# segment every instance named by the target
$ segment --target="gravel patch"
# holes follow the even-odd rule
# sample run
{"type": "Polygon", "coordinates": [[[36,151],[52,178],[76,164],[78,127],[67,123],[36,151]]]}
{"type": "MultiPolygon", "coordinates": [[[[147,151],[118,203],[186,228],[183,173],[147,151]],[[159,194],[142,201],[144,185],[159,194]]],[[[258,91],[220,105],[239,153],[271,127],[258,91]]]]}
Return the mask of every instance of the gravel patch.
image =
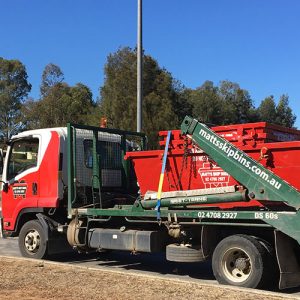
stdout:
{"type": "Polygon", "coordinates": [[[167,299],[203,299],[208,300],[217,299],[240,300],[244,299],[251,300],[264,299],[262,300],[281,299],[300,299],[296,297],[282,295],[275,293],[261,292],[256,290],[244,289],[239,289],[231,287],[210,285],[176,280],[156,278],[155,276],[128,274],[117,271],[112,271],[100,270],[36,260],[20,259],[4,257],[0,257],[0,296],[1,300],[10,300],[19,299],[26,300],[49,299],[71,300],[72,299],[123,299],[139,299],[148,300],[158,299],[162,300],[167,299]]]}

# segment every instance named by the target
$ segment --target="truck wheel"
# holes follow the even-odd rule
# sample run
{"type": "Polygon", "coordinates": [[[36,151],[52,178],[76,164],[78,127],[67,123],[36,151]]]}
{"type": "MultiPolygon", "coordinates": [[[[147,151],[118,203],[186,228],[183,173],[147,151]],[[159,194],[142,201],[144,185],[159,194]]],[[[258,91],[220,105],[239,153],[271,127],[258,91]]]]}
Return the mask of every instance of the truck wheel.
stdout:
{"type": "Polygon", "coordinates": [[[20,251],[22,256],[32,258],[39,259],[47,257],[47,243],[44,231],[42,226],[38,220],[33,220],[24,224],[20,231],[18,242],[20,251]]]}
{"type": "Polygon", "coordinates": [[[269,276],[265,279],[264,284],[264,289],[272,289],[279,284],[280,272],[278,264],[275,250],[267,241],[258,239],[259,243],[266,249],[267,253],[267,258],[265,261],[266,268],[269,275],[272,274],[272,276],[269,276]]]}
{"type": "MultiPolygon", "coordinates": [[[[269,263],[268,252],[266,248],[254,237],[245,235],[233,235],[222,240],[215,249],[212,259],[212,266],[214,275],[220,284],[226,284],[243,287],[253,288],[262,287],[267,280],[267,271],[269,263]]],[[[273,276],[270,273],[269,276],[273,276]]]]}
{"type": "Polygon", "coordinates": [[[201,249],[200,246],[194,246],[178,244],[171,244],[166,246],[166,258],[168,261],[181,262],[199,262],[204,260],[204,257],[201,249]]]}

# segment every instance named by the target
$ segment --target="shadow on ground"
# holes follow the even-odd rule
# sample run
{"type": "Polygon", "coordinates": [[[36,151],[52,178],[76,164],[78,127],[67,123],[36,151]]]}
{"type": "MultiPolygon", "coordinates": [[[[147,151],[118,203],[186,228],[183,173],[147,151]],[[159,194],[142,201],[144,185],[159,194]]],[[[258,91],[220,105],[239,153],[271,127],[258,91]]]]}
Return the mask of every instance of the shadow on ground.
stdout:
{"type": "Polygon", "coordinates": [[[157,273],[163,275],[174,275],[187,276],[195,279],[210,280],[214,280],[214,278],[210,262],[198,263],[179,263],[166,261],[164,253],[156,253],[132,254],[127,252],[115,251],[110,252],[85,254],[70,253],[66,255],[53,257],[52,260],[63,262],[68,262],[73,264],[85,262],[97,262],[93,264],[96,268],[98,266],[112,268],[150,273],[157,273]]]}
{"type": "MultiPolygon", "coordinates": [[[[91,263],[88,267],[106,267],[109,269],[114,268],[117,270],[127,270],[139,273],[158,275],[179,276],[183,279],[201,280],[208,281],[207,283],[216,283],[212,270],[210,261],[199,263],[179,263],[166,261],[165,257],[165,253],[159,253],[131,254],[127,252],[117,251],[108,251],[110,252],[85,254],[71,253],[51,259],[60,262],[67,262],[73,264],[81,264],[82,262],[91,263]]],[[[296,288],[283,290],[272,289],[272,291],[284,293],[299,296],[300,291],[300,287],[296,288]]]]}

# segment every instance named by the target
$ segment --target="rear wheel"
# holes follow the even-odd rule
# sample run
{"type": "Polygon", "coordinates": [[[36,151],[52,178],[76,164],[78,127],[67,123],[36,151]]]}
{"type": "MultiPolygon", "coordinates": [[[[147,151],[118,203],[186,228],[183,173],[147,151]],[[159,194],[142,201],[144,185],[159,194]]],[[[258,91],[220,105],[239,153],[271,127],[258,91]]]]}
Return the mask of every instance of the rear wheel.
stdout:
{"type": "Polygon", "coordinates": [[[22,256],[26,257],[39,259],[47,257],[47,243],[45,234],[43,228],[41,224],[38,220],[33,220],[24,224],[20,232],[18,241],[19,245],[20,253],[21,251],[22,256]]]}
{"type": "Polygon", "coordinates": [[[268,276],[272,276],[274,274],[267,274],[270,258],[267,250],[255,237],[244,235],[233,235],[222,240],[217,246],[213,254],[212,263],[213,271],[218,283],[251,288],[263,287],[268,280],[268,276]]]}

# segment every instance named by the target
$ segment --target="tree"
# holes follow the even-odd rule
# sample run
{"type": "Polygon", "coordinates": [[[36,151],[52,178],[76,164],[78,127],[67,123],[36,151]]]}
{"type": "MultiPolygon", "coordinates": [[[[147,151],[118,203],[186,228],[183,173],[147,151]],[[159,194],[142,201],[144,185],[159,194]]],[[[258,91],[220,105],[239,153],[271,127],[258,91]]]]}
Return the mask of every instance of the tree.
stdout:
{"type": "Polygon", "coordinates": [[[23,121],[27,129],[50,127],[54,127],[65,126],[69,122],[84,124],[88,124],[89,115],[94,106],[90,89],[86,86],[80,83],[76,84],[73,88],[69,86],[65,83],[57,83],[47,91],[47,95],[38,101],[29,100],[24,104],[22,109],[23,113],[23,121]]]}
{"type": "Polygon", "coordinates": [[[276,121],[277,116],[276,105],[274,100],[274,96],[271,95],[263,100],[260,104],[257,110],[258,112],[260,122],[261,121],[263,121],[273,123],[276,121]]]}
{"type": "Polygon", "coordinates": [[[279,100],[277,107],[274,98],[274,96],[270,96],[264,99],[261,103],[257,110],[259,115],[259,120],[267,122],[276,124],[287,127],[293,127],[296,120],[296,117],[292,110],[289,106],[289,97],[286,95],[282,95],[279,100]]]}
{"type": "Polygon", "coordinates": [[[135,130],[136,110],[136,106],[134,102],[136,98],[136,60],[133,51],[129,48],[123,48],[112,54],[107,57],[107,62],[104,69],[105,78],[103,87],[100,88],[101,110],[103,115],[107,117],[109,125],[113,127],[128,130],[135,130]]]}
{"type": "MultiPolygon", "coordinates": [[[[103,87],[100,90],[100,106],[102,115],[108,117],[108,124],[112,127],[127,130],[136,130],[136,51],[129,48],[123,48],[109,55],[105,67],[105,78],[103,87]]],[[[143,75],[143,131],[147,134],[150,147],[155,148],[157,141],[157,132],[160,130],[165,130],[178,127],[179,122],[175,107],[178,104],[182,105],[183,99],[178,94],[176,88],[179,88],[178,83],[174,81],[170,73],[159,67],[158,63],[150,56],[144,54],[144,59],[143,66],[144,70],[143,75]]]]}
{"type": "Polygon", "coordinates": [[[20,121],[20,111],[21,105],[25,97],[27,96],[31,89],[31,85],[28,83],[27,79],[28,77],[25,66],[18,60],[7,60],[1,57],[0,58],[0,126],[0,135],[6,140],[13,134],[17,132],[21,124],[20,121]]]}
{"type": "Polygon", "coordinates": [[[225,124],[243,123],[250,122],[254,121],[254,108],[252,100],[248,91],[240,88],[240,86],[236,83],[228,81],[221,81],[219,89],[219,94],[222,100],[223,114],[224,118],[222,123],[225,124]]]}
{"type": "Polygon", "coordinates": [[[218,87],[215,87],[212,81],[205,81],[200,87],[194,90],[189,90],[189,98],[191,103],[193,107],[192,112],[194,117],[202,122],[206,123],[215,124],[221,124],[223,120],[222,107],[221,99],[218,93],[218,87]]]}
{"type": "Polygon", "coordinates": [[[177,117],[179,121],[179,123],[182,122],[185,116],[192,116],[193,114],[193,106],[190,100],[190,98],[189,89],[185,88],[183,84],[178,80],[173,79],[172,81],[173,81],[172,85],[173,87],[172,104],[174,112],[177,117]]]}
{"type": "Polygon", "coordinates": [[[44,69],[44,70],[42,74],[42,82],[40,88],[40,92],[42,97],[46,96],[51,89],[51,88],[55,86],[56,84],[61,83],[64,81],[64,75],[59,66],[55,65],[56,64],[49,63],[44,69]]]}
{"type": "Polygon", "coordinates": [[[296,120],[296,116],[297,115],[293,114],[292,110],[289,106],[289,99],[288,95],[282,95],[279,100],[278,104],[276,108],[276,115],[277,115],[275,123],[289,128],[293,127],[296,120]]]}
{"type": "Polygon", "coordinates": [[[192,89],[186,89],[185,93],[189,102],[191,103],[192,107],[191,111],[193,116],[205,123],[219,125],[250,122],[257,121],[258,116],[253,104],[252,100],[248,91],[240,88],[239,84],[229,81],[221,81],[219,86],[215,86],[212,81],[205,81],[202,85],[194,90],[192,89]]]}
{"type": "Polygon", "coordinates": [[[55,127],[64,126],[69,122],[90,124],[91,122],[89,116],[94,108],[95,105],[92,99],[92,93],[88,87],[80,83],[78,83],[73,87],[64,82],[64,76],[62,71],[59,66],[52,64],[48,64],[45,68],[42,75],[42,80],[40,88],[41,92],[41,99],[37,101],[30,99],[23,104],[22,111],[23,116],[22,121],[26,129],[31,129],[45,127],[55,127]]]}
{"type": "Polygon", "coordinates": [[[67,117],[67,119],[71,121],[71,122],[83,124],[89,124],[89,117],[91,113],[91,111],[95,108],[95,104],[93,101],[92,93],[89,87],[81,83],[77,83],[76,85],[70,88],[70,93],[71,101],[68,105],[67,103],[66,111],[68,112],[67,117]]]}
{"type": "Polygon", "coordinates": [[[21,109],[21,113],[22,117],[21,120],[24,129],[33,129],[40,128],[40,113],[41,111],[39,107],[40,107],[40,103],[32,98],[29,98],[22,104],[21,109]]]}

